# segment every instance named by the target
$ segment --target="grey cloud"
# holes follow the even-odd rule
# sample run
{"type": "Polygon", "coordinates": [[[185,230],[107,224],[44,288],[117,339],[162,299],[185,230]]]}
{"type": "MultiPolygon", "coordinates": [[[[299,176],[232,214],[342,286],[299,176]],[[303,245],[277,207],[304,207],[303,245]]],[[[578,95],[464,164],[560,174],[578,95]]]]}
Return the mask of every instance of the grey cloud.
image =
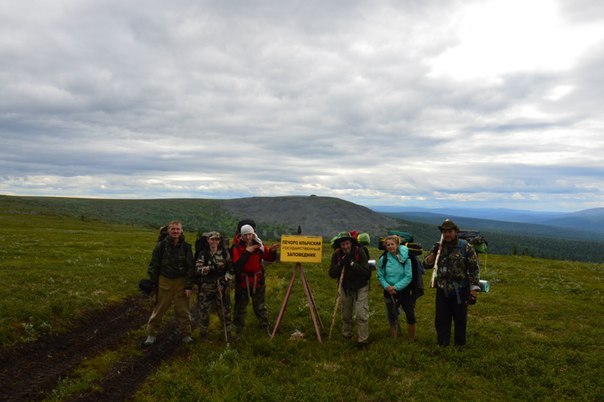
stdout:
{"type": "MultiPolygon", "coordinates": [[[[458,43],[453,16],[462,2],[305,2],[294,5],[284,2],[147,2],[145,7],[129,2],[112,1],[99,3],[69,3],[30,10],[27,3],[12,4],[0,19],[0,139],[4,140],[0,155],[0,192],[125,197],[195,196],[200,197],[316,193],[366,201],[455,202],[470,193],[489,203],[499,194],[529,192],[585,194],[585,200],[602,200],[593,150],[584,144],[592,140],[592,148],[604,147],[596,132],[602,125],[599,109],[601,103],[602,51],[587,55],[570,71],[519,72],[502,76],[499,83],[429,77],[431,59],[458,43]],[[569,165],[561,167],[521,165],[514,160],[525,155],[545,159],[554,154],[569,165]],[[559,100],[546,100],[551,91],[566,84],[574,90],[559,100]],[[575,151],[555,141],[565,133],[577,139],[575,151]],[[456,179],[451,186],[441,185],[441,177],[451,175],[456,179]]],[[[575,21],[589,21],[585,15],[568,14],[575,21]]]]}

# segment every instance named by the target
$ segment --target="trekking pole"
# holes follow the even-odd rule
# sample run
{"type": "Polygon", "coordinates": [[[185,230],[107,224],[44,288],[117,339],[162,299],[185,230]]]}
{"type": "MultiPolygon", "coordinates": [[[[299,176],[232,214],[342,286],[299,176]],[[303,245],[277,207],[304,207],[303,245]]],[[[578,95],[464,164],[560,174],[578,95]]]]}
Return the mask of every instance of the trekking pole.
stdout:
{"type": "Polygon", "coordinates": [[[220,285],[220,280],[217,280],[217,285],[218,295],[219,295],[222,314],[222,319],[224,331],[225,341],[228,347],[230,343],[227,329],[226,320],[225,308],[224,306],[223,293],[222,289],[220,285]]]}
{"type": "Polygon", "coordinates": [[[344,272],[345,274],[345,267],[343,267],[339,278],[338,289],[338,293],[337,293],[335,305],[332,317],[332,321],[330,327],[328,338],[329,340],[331,337],[332,331],[335,324],[336,317],[338,308],[340,303],[342,287],[344,272]]]}
{"type": "Polygon", "coordinates": [[[432,276],[431,279],[430,285],[431,289],[436,287],[436,283],[435,283],[437,275],[438,267],[438,261],[442,248],[443,239],[443,235],[441,232],[441,235],[439,243],[439,248],[437,254],[435,258],[432,276]]]}
{"type": "Polygon", "coordinates": [[[391,299],[392,303],[392,308],[391,308],[393,316],[394,317],[396,318],[397,330],[397,331],[401,332],[400,324],[398,320],[398,308],[396,304],[396,300],[393,294],[390,294],[391,299]]]}

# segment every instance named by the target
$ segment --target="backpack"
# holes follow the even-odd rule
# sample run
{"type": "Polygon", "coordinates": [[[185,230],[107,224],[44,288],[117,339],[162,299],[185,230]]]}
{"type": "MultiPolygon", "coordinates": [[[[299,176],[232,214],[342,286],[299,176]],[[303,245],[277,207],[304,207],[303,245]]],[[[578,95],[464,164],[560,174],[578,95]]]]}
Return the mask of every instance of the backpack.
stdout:
{"type": "Polygon", "coordinates": [[[478,230],[460,230],[458,233],[458,238],[466,241],[472,245],[476,253],[486,254],[487,252],[488,241],[482,236],[478,230]]]}
{"type": "Polygon", "coordinates": [[[232,259],[233,255],[233,249],[239,242],[241,240],[240,235],[242,226],[247,225],[251,225],[254,230],[256,233],[256,224],[254,220],[252,219],[243,219],[238,222],[234,237],[233,238],[233,242],[231,246],[228,245],[228,240],[224,241],[226,242],[227,249],[232,259]]]}
{"type": "MultiPolygon", "coordinates": [[[[202,253],[209,249],[208,239],[207,234],[200,231],[196,239],[194,249],[194,261],[196,261],[202,253]]],[[[226,257],[226,253],[230,254],[229,250],[229,239],[222,237],[222,249],[226,257]]]]}
{"type": "Polygon", "coordinates": [[[197,261],[201,253],[208,249],[208,239],[206,234],[199,231],[196,239],[194,247],[194,261],[197,261]]]}
{"type": "MultiPolygon", "coordinates": [[[[398,236],[401,240],[401,244],[406,246],[409,250],[409,256],[419,256],[423,253],[423,248],[421,244],[414,242],[414,238],[412,234],[406,231],[388,230],[387,232],[387,236],[394,235],[398,236]]],[[[379,237],[378,250],[386,250],[385,243],[385,237],[379,237]]]]}

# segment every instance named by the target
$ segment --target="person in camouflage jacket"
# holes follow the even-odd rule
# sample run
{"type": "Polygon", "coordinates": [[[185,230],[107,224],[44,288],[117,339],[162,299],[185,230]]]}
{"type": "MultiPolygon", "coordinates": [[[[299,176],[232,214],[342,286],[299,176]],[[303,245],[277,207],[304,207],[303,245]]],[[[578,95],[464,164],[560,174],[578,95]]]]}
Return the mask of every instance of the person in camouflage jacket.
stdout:
{"type": "Polygon", "coordinates": [[[216,231],[207,233],[208,247],[200,253],[196,263],[196,280],[199,286],[198,295],[199,322],[200,326],[200,336],[202,340],[206,340],[207,336],[210,318],[210,311],[212,307],[216,310],[225,330],[226,342],[230,342],[231,334],[231,301],[229,289],[232,282],[235,276],[235,272],[231,257],[225,247],[222,235],[216,231]]]}
{"type": "Polygon", "coordinates": [[[477,255],[471,244],[457,237],[459,228],[453,221],[446,219],[439,228],[442,236],[442,242],[436,244],[424,260],[424,268],[433,269],[438,254],[436,280],[435,327],[437,334],[438,345],[445,346],[450,345],[451,327],[453,321],[455,326],[454,341],[456,346],[463,346],[466,342],[466,334],[468,311],[468,304],[474,304],[479,290],[479,267],[477,255]]]}

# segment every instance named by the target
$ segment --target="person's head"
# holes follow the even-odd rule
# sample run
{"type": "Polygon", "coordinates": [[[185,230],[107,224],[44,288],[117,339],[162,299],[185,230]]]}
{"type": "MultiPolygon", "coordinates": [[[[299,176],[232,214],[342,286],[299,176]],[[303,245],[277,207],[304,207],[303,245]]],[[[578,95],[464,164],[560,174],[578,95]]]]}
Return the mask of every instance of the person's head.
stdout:
{"type": "Polygon", "coordinates": [[[390,253],[394,255],[398,252],[398,248],[401,240],[399,236],[394,235],[390,235],[386,237],[384,241],[386,250],[390,253]]]}
{"type": "Polygon", "coordinates": [[[212,251],[216,251],[217,249],[221,247],[222,239],[222,237],[220,233],[216,231],[213,231],[208,233],[207,237],[209,246],[212,251]]]}
{"type": "Polygon", "coordinates": [[[351,252],[352,248],[352,243],[353,239],[352,235],[348,232],[340,232],[336,237],[334,241],[334,245],[336,249],[340,249],[343,253],[348,254],[351,252]]]}
{"type": "Polygon", "coordinates": [[[250,225],[243,225],[241,228],[241,237],[244,242],[248,245],[252,244],[254,240],[255,234],[254,228],[250,225]]]}
{"type": "Polygon", "coordinates": [[[345,254],[350,254],[352,250],[352,241],[349,239],[343,239],[341,240],[340,241],[340,247],[341,251],[345,254]]]}
{"type": "Polygon", "coordinates": [[[179,240],[182,233],[182,224],[180,221],[174,220],[176,221],[171,221],[168,225],[168,237],[173,241],[177,241],[179,240]]]}
{"type": "Polygon", "coordinates": [[[457,233],[459,232],[459,228],[454,222],[449,219],[445,219],[445,221],[439,226],[439,230],[440,230],[442,235],[445,242],[450,243],[454,241],[457,237],[457,233]]]}

